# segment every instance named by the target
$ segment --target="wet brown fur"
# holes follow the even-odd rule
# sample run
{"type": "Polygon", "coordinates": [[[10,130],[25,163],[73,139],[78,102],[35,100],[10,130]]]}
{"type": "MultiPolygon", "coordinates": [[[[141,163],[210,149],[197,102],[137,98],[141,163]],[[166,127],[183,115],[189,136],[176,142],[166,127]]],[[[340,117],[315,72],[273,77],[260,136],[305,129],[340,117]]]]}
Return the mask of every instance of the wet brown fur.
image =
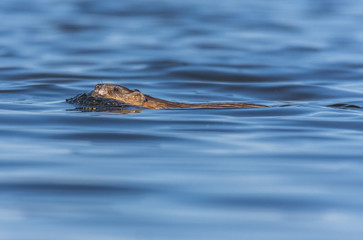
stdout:
{"type": "Polygon", "coordinates": [[[268,106],[246,103],[209,103],[191,104],[175,102],[168,101],[150,96],[142,93],[136,89],[131,90],[127,88],[118,85],[110,84],[97,84],[92,94],[93,97],[100,97],[112,99],[132,105],[134,105],[151,109],[160,109],[183,108],[253,108],[266,107],[268,106]]]}

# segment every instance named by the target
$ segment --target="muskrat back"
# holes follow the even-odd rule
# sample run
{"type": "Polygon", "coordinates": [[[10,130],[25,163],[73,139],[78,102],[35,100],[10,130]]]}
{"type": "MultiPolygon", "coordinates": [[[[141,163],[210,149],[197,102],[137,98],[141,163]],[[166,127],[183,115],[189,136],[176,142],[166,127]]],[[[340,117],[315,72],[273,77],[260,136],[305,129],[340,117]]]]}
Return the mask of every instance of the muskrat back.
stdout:
{"type": "Polygon", "coordinates": [[[184,108],[255,108],[266,107],[268,106],[248,103],[235,103],[231,102],[223,103],[198,103],[190,104],[178,102],[174,102],[152,97],[148,95],[142,93],[136,89],[131,90],[125,87],[119,85],[109,84],[97,84],[92,94],[93,97],[101,97],[105,98],[112,99],[132,105],[134,105],[151,109],[161,109],[184,108]]]}

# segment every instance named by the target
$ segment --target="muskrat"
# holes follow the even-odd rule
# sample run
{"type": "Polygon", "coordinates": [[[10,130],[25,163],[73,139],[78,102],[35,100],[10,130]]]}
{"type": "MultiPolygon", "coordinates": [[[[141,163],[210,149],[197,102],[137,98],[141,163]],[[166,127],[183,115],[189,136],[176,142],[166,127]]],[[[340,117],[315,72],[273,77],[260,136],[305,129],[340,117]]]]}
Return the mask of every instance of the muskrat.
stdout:
{"type": "Polygon", "coordinates": [[[168,101],[150,96],[142,93],[136,89],[131,90],[125,87],[117,85],[111,84],[97,84],[92,94],[93,97],[101,97],[109,99],[113,99],[127,104],[134,105],[150,109],[161,109],[184,108],[255,108],[266,107],[268,106],[246,103],[201,103],[191,104],[176,102],[168,101]]]}

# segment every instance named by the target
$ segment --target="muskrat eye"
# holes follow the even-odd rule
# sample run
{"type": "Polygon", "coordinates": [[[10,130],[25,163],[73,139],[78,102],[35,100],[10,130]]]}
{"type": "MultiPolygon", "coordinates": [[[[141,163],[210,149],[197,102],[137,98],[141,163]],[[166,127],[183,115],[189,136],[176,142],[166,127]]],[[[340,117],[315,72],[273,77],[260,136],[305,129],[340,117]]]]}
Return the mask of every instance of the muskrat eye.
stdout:
{"type": "Polygon", "coordinates": [[[117,92],[120,90],[118,88],[114,88],[114,91],[117,92]]]}

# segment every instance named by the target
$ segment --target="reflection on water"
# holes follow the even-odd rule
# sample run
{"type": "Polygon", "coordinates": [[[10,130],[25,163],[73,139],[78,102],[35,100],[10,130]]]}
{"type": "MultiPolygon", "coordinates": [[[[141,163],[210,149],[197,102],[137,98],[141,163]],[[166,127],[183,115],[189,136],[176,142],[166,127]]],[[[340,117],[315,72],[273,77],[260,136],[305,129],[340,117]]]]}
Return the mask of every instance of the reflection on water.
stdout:
{"type": "Polygon", "coordinates": [[[308,0],[296,1],[187,1],[180,2],[163,0],[114,1],[76,0],[57,1],[45,0],[1,0],[0,5],[0,220],[0,239],[236,239],[360,239],[362,234],[363,206],[361,202],[363,122],[362,43],[363,29],[360,25],[362,2],[353,0],[343,1],[308,0]],[[230,109],[140,109],[114,101],[78,95],[92,90],[97,83],[111,83],[139,89],[158,98],[189,103],[208,102],[249,102],[268,105],[268,108],[230,109]]]}
{"type": "Polygon", "coordinates": [[[132,113],[139,113],[143,109],[136,106],[132,106],[127,104],[110,99],[103,98],[99,97],[92,97],[91,93],[85,93],[79,94],[71,98],[66,99],[66,102],[77,106],[73,109],[69,109],[69,111],[93,112],[112,112],[125,114],[132,113]]]}

